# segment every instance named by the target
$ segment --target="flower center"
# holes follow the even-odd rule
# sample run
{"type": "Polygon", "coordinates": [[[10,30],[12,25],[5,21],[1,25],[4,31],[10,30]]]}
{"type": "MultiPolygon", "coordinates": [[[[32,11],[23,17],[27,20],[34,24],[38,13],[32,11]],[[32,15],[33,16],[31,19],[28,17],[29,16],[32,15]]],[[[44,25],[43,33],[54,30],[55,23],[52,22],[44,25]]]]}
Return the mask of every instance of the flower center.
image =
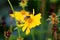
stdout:
{"type": "Polygon", "coordinates": [[[21,12],[23,16],[24,14],[25,16],[25,11],[24,10],[21,12]]]}
{"type": "Polygon", "coordinates": [[[22,1],[23,4],[26,2],[22,1]]]}
{"type": "Polygon", "coordinates": [[[54,15],[52,15],[52,17],[57,17],[54,15]]]}
{"type": "Polygon", "coordinates": [[[19,24],[21,24],[19,20],[18,23],[19,24]]]}
{"type": "Polygon", "coordinates": [[[25,15],[24,11],[22,14],[23,15],[25,15]]]}
{"type": "Polygon", "coordinates": [[[28,23],[31,23],[33,21],[30,17],[28,20],[28,23]]]}

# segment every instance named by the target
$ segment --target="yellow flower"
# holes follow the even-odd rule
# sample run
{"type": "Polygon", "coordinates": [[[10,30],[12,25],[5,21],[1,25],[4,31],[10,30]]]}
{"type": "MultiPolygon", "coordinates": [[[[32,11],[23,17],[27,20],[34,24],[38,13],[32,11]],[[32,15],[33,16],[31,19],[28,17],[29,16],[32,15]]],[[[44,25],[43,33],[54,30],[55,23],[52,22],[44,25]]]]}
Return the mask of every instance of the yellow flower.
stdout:
{"type": "Polygon", "coordinates": [[[27,36],[30,32],[30,28],[31,29],[41,24],[40,20],[41,18],[41,14],[40,13],[36,15],[35,16],[31,14],[29,19],[28,17],[25,21],[25,23],[22,29],[23,33],[26,29],[26,34],[27,36]]]}
{"type": "Polygon", "coordinates": [[[16,20],[16,24],[18,27],[22,27],[24,24],[22,23],[26,22],[24,20],[25,16],[29,16],[29,12],[25,11],[26,10],[22,10],[19,12],[20,11],[15,11],[14,14],[10,14],[10,16],[15,18],[16,20]]]}
{"type": "Polygon", "coordinates": [[[25,0],[24,2],[24,0],[20,2],[19,5],[19,6],[24,7],[28,6],[27,5],[27,1],[25,0]]]}
{"type": "Polygon", "coordinates": [[[20,12],[15,11],[14,14],[10,14],[10,16],[15,18],[15,19],[19,21],[22,20],[23,20],[24,17],[23,16],[20,12]]]}
{"type": "Polygon", "coordinates": [[[21,21],[19,20],[24,21],[24,17],[30,14],[28,13],[30,12],[24,11],[26,10],[22,10],[19,12],[20,11],[15,11],[14,14],[10,14],[10,16],[15,18],[16,20],[21,21]]]}

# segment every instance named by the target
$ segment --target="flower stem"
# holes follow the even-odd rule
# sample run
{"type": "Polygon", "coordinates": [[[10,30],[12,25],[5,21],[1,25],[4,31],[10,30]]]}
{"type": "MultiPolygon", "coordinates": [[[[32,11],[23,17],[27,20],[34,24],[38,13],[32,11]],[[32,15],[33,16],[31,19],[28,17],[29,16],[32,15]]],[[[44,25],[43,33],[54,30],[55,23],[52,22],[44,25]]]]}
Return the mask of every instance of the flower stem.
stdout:
{"type": "Polygon", "coordinates": [[[23,10],[25,10],[25,7],[22,7],[23,10]]]}
{"type": "Polygon", "coordinates": [[[33,29],[31,33],[33,34],[31,34],[32,36],[32,40],[35,40],[34,35],[33,29]]]}
{"type": "Polygon", "coordinates": [[[14,12],[13,6],[12,5],[10,1],[11,0],[8,0],[8,1],[13,12],[14,12]]]}
{"type": "MultiPolygon", "coordinates": [[[[14,9],[10,1],[11,0],[8,0],[8,4],[9,3],[14,15],[15,17],[14,10],[14,9]]],[[[17,23],[16,22],[16,24],[17,24],[17,23]]]]}
{"type": "Polygon", "coordinates": [[[20,37],[20,28],[18,26],[18,37],[20,37]]]}
{"type": "Polygon", "coordinates": [[[10,32],[12,32],[12,25],[10,25],[10,32]]]}
{"type": "MultiPolygon", "coordinates": [[[[8,4],[9,3],[14,15],[15,17],[14,10],[14,9],[10,1],[11,0],[8,0],[8,4]]],[[[12,29],[12,28],[13,27],[9,28],[12,29]]],[[[17,23],[16,24],[17,26],[17,23]]],[[[11,29],[11,31],[12,31],[12,30],[11,29]]]]}

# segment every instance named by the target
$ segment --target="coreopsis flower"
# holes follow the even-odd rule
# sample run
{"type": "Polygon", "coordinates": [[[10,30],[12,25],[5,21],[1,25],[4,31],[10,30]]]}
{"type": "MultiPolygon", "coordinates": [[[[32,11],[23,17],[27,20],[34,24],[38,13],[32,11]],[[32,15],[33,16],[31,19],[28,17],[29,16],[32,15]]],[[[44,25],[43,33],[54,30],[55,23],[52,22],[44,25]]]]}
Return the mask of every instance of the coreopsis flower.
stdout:
{"type": "Polygon", "coordinates": [[[14,14],[10,14],[10,16],[15,18],[15,19],[20,21],[21,20],[23,19],[22,13],[21,15],[20,12],[16,12],[18,11],[14,12],[14,14]]]}
{"type": "Polygon", "coordinates": [[[16,22],[16,25],[18,26],[14,29],[18,29],[17,28],[18,27],[22,27],[24,24],[22,23],[26,22],[24,20],[25,16],[29,16],[30,15],[29,12],[28,12],[24,10],[19,11],[21,12],[17,11],[16,11],[12,14],[10,14],[10,16],[15,18],[16,22]]]}
{"type": "Polygon", "coordinates": [[[20,6],[23,8],[27,6],[27,0],[23,0],[19,3],[19,7],[20,6]]]}
{"type": "Polygon", "coordinates": [[[25,20],[24,18],[25,22],[25,23],[23,27],[22,28],[23,33],[26,29],[26,34],[27,36],[30,32],[30,28],[31,29],[41,24],[40,20],[41,18],[41,14],[40,13],[36,15],[35,16],[31,14],[30,16],[26,16],[25,20]]]}
{"type": "Polygon", "coordinates": [[[10,16],[15,18],[16,20],[21,21],[19,20],[24,21],[24,17],[29,15],[29,12],[28,12],[24,10],[20,11],[21,12],[17,11],[16,11],[12,14],[10,14],[10,16]]]}

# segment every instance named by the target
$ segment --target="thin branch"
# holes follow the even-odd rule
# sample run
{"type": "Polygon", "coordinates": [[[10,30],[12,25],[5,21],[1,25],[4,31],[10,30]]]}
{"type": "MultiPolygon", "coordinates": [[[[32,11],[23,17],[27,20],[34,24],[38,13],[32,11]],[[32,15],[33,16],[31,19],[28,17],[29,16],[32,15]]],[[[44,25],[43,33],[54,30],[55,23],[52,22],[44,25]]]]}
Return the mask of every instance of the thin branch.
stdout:
{"type": "Polygon", "coordinates": [[[11,8],[14,14],[14,10],[12,5],[10,1],[11,0],[8,0],[8,4],[9,3],[11,8]]]}

